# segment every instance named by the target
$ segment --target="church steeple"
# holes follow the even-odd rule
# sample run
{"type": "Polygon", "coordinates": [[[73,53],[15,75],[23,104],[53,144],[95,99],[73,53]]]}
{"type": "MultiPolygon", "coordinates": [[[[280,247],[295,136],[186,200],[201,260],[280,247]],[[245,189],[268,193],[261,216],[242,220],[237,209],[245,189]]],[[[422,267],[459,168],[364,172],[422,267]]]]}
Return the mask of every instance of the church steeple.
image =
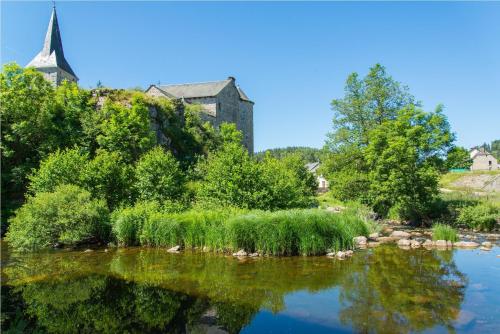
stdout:
{"type": "Polygon", "coordinates": [[[26,66],[29,67],[34,67],[38,70],[44,73],[47,79],[57,85],[59,85],[63,80],[74,81],[76,82],[78,79],[76,75],[65,58],[63,48],[57,16],[55,5],[54,6],[52,12],[45,39],[42,51],[26,66]]]}

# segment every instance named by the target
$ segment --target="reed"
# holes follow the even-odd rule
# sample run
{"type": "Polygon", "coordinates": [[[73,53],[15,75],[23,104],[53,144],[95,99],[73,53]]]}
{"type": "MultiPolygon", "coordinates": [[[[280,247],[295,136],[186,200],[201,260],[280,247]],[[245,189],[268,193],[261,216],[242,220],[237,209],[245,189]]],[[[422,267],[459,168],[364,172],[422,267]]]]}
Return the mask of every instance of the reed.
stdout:
{"type": "Polygon", "coordinates": [[[432,236],[433,240],[445,240],[454,242],[458,241],[458,238],[457,233],[455,229],[448,225],[442,224],[435,224],[432,229],[432,236]]]}
{"type": "Polygon", "coordinates": [[[361,235],[367,235],[369,231],[366,223],[360,218],[353,214],[346,213],[336,214],[317,209],[299,210],[287,210],[271,212],[265,211],[245,211],[233,209],[223,209],[219,210],[204,211],[192,210],[181,213],[172,213],[150,212],[142,224],[136,223],[133,229],[122,227],[118,225],[130,225],[129,214],[126,210],[113,215],[113,231],[120,231],[125,230],[129,233],[116,233],[115,235],[120,245],[129,245],[131,241],[147,246],[168,247],[179,245],[188,249],[196,248],[216,252],[231,252],[243,249],[248,252],[258,252],[262,254],[280,256],[303,255],[318,255],[323,254],[330,250],[345,250],[353,247],[353,237],[361,235]]]}

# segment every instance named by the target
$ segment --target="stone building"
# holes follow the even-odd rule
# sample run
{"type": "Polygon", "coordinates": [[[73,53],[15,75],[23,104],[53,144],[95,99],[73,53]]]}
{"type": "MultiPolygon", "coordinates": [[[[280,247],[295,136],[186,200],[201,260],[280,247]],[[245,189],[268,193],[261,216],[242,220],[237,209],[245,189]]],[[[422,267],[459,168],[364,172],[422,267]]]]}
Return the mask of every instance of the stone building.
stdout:
{"type": "Polygon", "coordinates": [[[235,78],[229,77],[228,79],[220,81],[166,85],[151,85],[145,92],[152,96],[169,98],[174,99],[182,99],[185,103],[194,104],[199,104],[203,112],[201,116],[205,120],[210,122],[214,127],[218,127],[222,122],[235,123],[237,127],[243,134],[243,143],[252,154],[253,152],[253,103],[246,95],[241,88],[235,84],[235,78]]]}
{"type": "Polygon", "coordinates": [[[472,149],[470,153],[470,157],[473,163],[470,168],[472,171],[479,170],[496,170],[500,169],[499,165],[496,158],[488,152],[486,151],[484,147],[476,148],[472,149]]]}
{"type": "Polygon", "coordinates": [[[53,7],[52,13],[42,50],[35,57],[26,67],[33,67],[44,74],[45,78],[53,84],[56,85],[60,85],[65,80],[77,82],[78,78],[65,58],[63,50],[62,41],[55,7],[53,7]]]}

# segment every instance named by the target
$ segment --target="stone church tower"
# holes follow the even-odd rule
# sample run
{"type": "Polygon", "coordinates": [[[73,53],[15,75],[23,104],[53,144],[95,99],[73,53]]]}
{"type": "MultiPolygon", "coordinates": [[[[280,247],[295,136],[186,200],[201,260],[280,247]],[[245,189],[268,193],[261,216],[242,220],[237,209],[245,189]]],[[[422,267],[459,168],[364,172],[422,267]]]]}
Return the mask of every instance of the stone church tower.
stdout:
{"type": "Polygon", "coordinates": [[[60,85],[65,80],[77,82],[78,78],[71,68],[64,56],[63,48],[60,33],[55,6],[54,6],[42,50],[26,67],[33,67],[44,74],[45,78],[55,85],[60,85]]]}

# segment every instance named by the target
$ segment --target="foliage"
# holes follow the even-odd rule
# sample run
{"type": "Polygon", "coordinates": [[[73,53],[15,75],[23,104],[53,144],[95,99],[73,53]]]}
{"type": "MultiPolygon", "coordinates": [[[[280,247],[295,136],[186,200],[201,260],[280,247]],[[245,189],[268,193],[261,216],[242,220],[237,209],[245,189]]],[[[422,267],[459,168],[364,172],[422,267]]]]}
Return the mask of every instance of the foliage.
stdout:
{"type": "Polygon", "coordinates": [[[183,192],[183,180],[184,178],[177,161],[170,152],[166,152],[163,148],[157,146],[142,156],[137,163],[135,170],[135,175],[136,181],[135,186],[139,200],[153,200],[161,202],[168,200],[173,200],[178,198],[183,192]]]}
{"type": "Polygon", "coordinates": [[[444,166],[446,170],[455,169],[469,169],[472,164],[468,150],[462,147],[452,147],[447,153],[445,164],[444,166]]]}
{"type": "Polygon", "coordinates": [[[249,252],[257,251],[263,254],[276,255],[310,255],[323,254],[329,249],[345,249],[353,247],[353,237],[368,234],[367,224],[354,213],[334,214],[319,210],[296,210],[269,212],[263,211],[252,211],[248,212],[235,209],[213,210],[193,210],[180,213],[169,213],[159,210],[157,206],[150,204],[142,204],[134,208],[128,208],[112,213],[113,232],[121,245],[143,245],[167,247],[178,245],[187,248],[197,248],[220,252],[244,249],[249,252]]]}
{"type": "Polygon", "coordinates": [[[256,153],[254,156],[257,160],[261,160],[265,158],[268,153],[273,157],[279,159],[283,158],[290,154],[298,154],[302,157],[305,162],[310,163],[321,161],[323,160],[323,151],[320,149],[309,147],[288,147],[284,148],[278,148],[270,149],[260,152],[256,153]]]}
{"type": "Polygon", "coordinates": [[[385,69],[377,63],[363,80],[359,80],[357,74],[352,74],[347,80],[345,98],[331,102],[335,112],[333,132],[329,134],[326,147],[329,151],[320,170],[330,181],[330,188],[337,198],[343,201],[356,200],[369,205],[381,216],[386,216],[390,213],[402,219],[419,220],[428,219],[428,212],[438,192],[438,174],[443,155],[449,150],[454,139],[441,107],[437,108],[435,112],[427,113],[417,108],[418,104],[405,88],[386,74],[385,69]]]}
{"type": "Polygon", "coordinates": [[[104,198],[111,209],[116,207],[123,202],[131,202],[132,195],[131,190],[133,181],[132,168],[124,163],[121,157],[118,153],[99,150],[93,160],[89,160],[88,154],[81,152],[81,149],[75,148],[62,151],[58,150],[50,155],[46,159],[41,162],[39,169],[34,171],[29,177],[30,182],[29,189],[32,194],[44,192],[52,192],[58,186],[62,184],[72,184],[77,185],[91,192],[94,197],[104,198]]]}
{"type": "Polygon", "coordinates": [[[142,95],[138,93],[133,95],[130,109],[119,103],[107,100],[102,109],[101,113],[107,116],[102,122],[99,127],[100,132],[96,139],[100,147],[111,152],[117,152],[127,161],[135,161],[143,153],[147,151],[155,145],[156,141],[155,135],[150,126],[149,110],[142,95]]]}
{"type": "Polygon", "coordinates": [[[500,220],[500,207],[491,203],[482,203],[477,205],[462,208],[458,217],[457,222],[466,226],[473,229],[480,230],[492,230],[500,220]]]}
{"type": "Polygon", "coordinates": [[[29,250],[49,247],[57,243],[72,245],[94,239],[106,240],[108,232],[108,209],[103,201],[92,199],[90,193],[74,185],[62,185],[55,188],[54,192],[41,192],[28,199],[27,203],[18,210],[11,222],[6,238],[10,245],[21,250],[29,250]]]}
{"type": "Polygon", "coordinates": [[[197,200],[209,206],[233,206],[243,208],[258,208],[265,195],[260,178],[258,165],[253,161],[244,147],[238,143],[231,142],[223,144],[219,150],[209,153],[208,158],[200,164],[199,169],[203,179],[197,191],[197,200]]]}
{"type": "Polygon", "coordinates": [[[458,238],[456,230],[452,227],[448,225],[442,224],[435,224],[432,228],[432,236],[433,240],[443,240],[455,242],[458,241],[458,238]]]}
{"type": "Polygon", "coordinates": [[[262,185],[266,191],[266,195],[262,200],[258,207],[264,209],[281,209],[307,207],[311,207],[314,203],[312,200],[317,188],[317,182],[315,176],[306,169],[305,162],[299,154],[290,154],[280,159],[274,158],[267,154],[259,165],[261,171],[262,185]]]}

